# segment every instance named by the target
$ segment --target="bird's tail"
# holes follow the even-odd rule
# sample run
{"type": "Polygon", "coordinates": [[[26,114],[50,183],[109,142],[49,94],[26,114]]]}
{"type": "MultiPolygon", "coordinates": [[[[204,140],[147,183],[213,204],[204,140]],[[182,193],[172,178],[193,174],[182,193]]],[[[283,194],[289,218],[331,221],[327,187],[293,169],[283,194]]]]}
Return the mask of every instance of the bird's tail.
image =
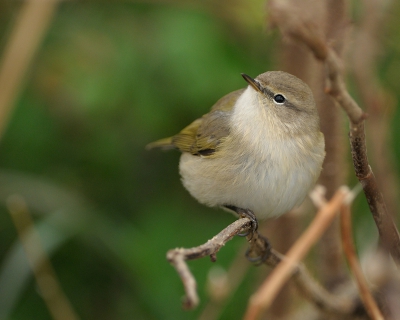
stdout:
{"type": "Polygon", "coordinates": [[[150,143],[145,147],[147,151],[148,150],[155,148],[160,148],[166,150],[170,149],[174,149],[175,147],[172,143],[172,137],[168,137],[168,138],[161,139],[150,143]]]}

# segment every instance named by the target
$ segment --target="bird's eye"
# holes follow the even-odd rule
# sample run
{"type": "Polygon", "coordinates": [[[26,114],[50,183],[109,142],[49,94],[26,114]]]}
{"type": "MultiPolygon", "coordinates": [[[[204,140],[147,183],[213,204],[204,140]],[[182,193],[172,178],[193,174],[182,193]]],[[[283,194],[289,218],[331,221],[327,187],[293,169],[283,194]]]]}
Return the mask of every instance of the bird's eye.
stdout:
{"type": "Polygon", "coordinates": [[[274,101],[279,104],[283,104],[284,103],[286,99],[285,98],[282,94],[276,94],[274,97],[274,101]]]}

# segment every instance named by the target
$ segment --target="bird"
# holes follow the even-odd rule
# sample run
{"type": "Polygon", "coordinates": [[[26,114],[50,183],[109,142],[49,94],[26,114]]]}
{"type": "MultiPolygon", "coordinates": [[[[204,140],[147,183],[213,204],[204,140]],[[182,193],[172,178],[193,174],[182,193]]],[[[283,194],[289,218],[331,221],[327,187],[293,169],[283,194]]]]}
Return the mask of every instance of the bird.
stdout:
{"type": "Polygon", "coordinates": [[[159,148],[164,149],[178,149],[181,153],[179,169],[183,185],[193,197],[203,204],[210,207],[220,207],[232,212],[238,216],[250,218],[253,224],[253,231],[257,229],[258,221],[279,216],[300,205],[314,185],[320,174],[325,154],[324,136],[320,130],[318,110],[311,90],[308,85],[294,75],[281,71],[268,71],[253,78],[245,74],[241,74],[247,83],[247,87],[227,94],[217,101],[208,113],[195,120],[177,134],[148,144],[147,149],[159,148]]]}

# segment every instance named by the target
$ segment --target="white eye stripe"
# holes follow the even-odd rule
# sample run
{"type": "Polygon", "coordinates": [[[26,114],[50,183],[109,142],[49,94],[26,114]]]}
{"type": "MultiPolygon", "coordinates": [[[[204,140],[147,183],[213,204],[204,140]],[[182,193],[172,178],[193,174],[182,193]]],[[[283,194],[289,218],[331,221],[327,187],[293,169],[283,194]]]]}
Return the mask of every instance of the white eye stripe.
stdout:
{"type": "Polygon", "coordinates": [[[286,98],[281,94],[276,94],[273,98],[275,103],[279,104],[283,104],[286,100],[286,98]]]}

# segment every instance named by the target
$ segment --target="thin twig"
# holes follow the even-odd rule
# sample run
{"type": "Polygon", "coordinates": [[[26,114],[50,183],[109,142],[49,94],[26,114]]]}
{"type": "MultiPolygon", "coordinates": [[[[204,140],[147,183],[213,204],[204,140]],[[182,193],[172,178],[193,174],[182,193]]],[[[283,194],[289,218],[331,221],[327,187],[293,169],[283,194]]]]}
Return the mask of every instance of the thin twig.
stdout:
{"type": "Polygon", "coordinates": [[[17,17],[15,25],[11,33],[0,63],[0,137],[6,129],[9,118],[22,84],[24,77],[43,38],[53,16],[59,1],[55,0],[26,0],[23,4],[21,9],[17,17]]]}
{"type": "Polygon", "coordinates": [[[365,142],[364,121],[357,124],[351,123],[350,132],[350,138],[353,162],[354,164],[356,175],[362,186],[376,225],[378,229],[379,235],[383,245],[391,254],[397,264],[400,265],[400,236],[397,228],[392,218],[387,211],[385,202],[377,184],[377,182],[371,168],[368,163],[366,146],[365,142]]]}
{"type": "Polygon", "coordinates": [[[298,263],[305,255],[311,247],[320,237],[338,212],[341,205],[345,199],[349,192],[348,187],[341,187],[336,193],[332,199],[323,207],[319,210],[315,218],[307,229],[299,239],[292,247],[287,254],[284,260],[273,270],[271,274],[261,286],[257,292],[251,297],[248,308],[246,312],[245,319],[250,320],[258,318],[262,310],[267,309],[284,283],[288,280],[293,272],[296,268],[298,263]]]}
{"type": "Polygon", "coordinates": [[[350,268],[355,277],[360,294],[361,298],[370,317],[374,320],[383,320],[384,318],[375,302],[375,301],[370,291],[357,259],[355,249],[353,243],[353,239],[351,227],[351,217],[350,208],[349,204],[346,203],[342,205],[340,210],[341,214],[341,227],[342,243],[344,251],[350,266],[350,268]]]}
{"type": "Polygon", "coordinates": [[[223,230],[218,234],[204,244],[197,247],[188,249],[180,248],[173,249],[167,252],[167,259],[174,267],[177,271],[183,283],[186,294],[183,303],[183,307],[187,309],[191,309],[197,306],[199,301],[197,290],[196,282],[187,265],[185,260],[189,260],[201,258],[209,255],[214,262],[216,258],[216,254],[221,248],[223,246],[236,235],[246,231],[251,227],[251,221],[247,218],[242,219],[238,219],[223,230]]]}
{"type": "Polygon", "coordinates": [[[15,195],[8,198],[7,205],[10,215],[17,230],[18,236],[24,249],[28,261],[31,267],[43,299],[52,317],[56,320],[74,320],[79,318],[73,309],[69,301],[63,292],[50,261],[40,241],[40,236],[35,232],[34,224],[24,199],[20,196],[15,195]],[[26,236],[28,229],[32,235],[28,243],[26,236]],[[35,261],[42,261],[39,265],[35,265],[35,261]]]}

